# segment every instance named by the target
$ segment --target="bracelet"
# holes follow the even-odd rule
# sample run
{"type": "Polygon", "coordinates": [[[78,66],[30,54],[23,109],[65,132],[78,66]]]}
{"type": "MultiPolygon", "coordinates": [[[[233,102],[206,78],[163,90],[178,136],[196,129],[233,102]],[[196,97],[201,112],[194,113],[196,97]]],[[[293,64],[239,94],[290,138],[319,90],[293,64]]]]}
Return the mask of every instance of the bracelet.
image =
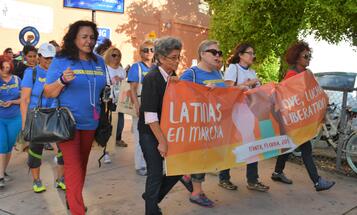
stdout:
{"type": "Polygon", "coordinates": [[[59,79],[61,83],[65,86],[67,85],[67,81],[66,83],[63,78],[63,74],[62,74],[59,79]]]}
{"type": "Polygon", "coordinates": [[[61,79],[59,79],[61,78],[57,79],[57,81],[60,85],[64,87],[65,85],[66,87],[66,85],[62,83],[61,79]]]}

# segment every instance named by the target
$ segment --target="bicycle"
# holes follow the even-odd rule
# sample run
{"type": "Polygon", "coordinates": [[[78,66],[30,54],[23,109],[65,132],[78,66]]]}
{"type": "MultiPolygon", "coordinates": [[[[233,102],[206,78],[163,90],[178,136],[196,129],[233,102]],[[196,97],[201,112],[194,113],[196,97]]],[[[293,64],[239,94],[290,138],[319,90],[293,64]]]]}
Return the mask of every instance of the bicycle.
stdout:
{"type": "Polygon", "coordinates": [[[317,137],[312,140],[313,143],[322,140],[326,141],[329,146],[333,148],[336,153],[338,153],[338,148],[339,144],[342,144],[341,149],[341,158],[345,158],[348,164],[353,171],[357,174],[357,110],[350,107],[346,107],[341,110],[345,112],[344,120],[341,120],[341,115],[337,115],[335,112],[337,107],[334,103],[330,104],[326,113],[325,121],[320,132],[317,137]]]}

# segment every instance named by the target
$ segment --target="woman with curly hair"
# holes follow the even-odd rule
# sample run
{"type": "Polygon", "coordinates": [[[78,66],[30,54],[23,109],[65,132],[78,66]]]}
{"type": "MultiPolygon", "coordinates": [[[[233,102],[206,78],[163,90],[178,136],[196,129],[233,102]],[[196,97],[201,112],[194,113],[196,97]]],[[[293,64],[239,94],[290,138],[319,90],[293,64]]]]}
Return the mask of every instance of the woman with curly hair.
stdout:
{"type": "MultiPolygon", "coordinates": [[[[286,62],[289,66],[289,68],[285,74],[284,79],[285,80],[298,74],[309,70],[307,68],[309,65],[312,55],[312,50],[306,42],[302,41],[297,41],[290,46],[287,51],[285,57],[286,62]]],[[[303,161],[307,171],[315,187],[316,191],[320,191],[327,190],[334,186],[335,182],[326,180],[319,176],[316,166],[313,160],[312,153],[312,145],[310,140],[300,146],[303,161]]],[[[289,154],[285,154],[278,156],[275,168],[275,170],[272,175],[272,180],[281,182],[287,184],[292,184],[293,182],[291,179],[287,178],[283,172],[286,162],[289,158],[289,154]]]]}
{"type": "Polygon", "coordinates": [[[98,124],[100,109],[100,93],[106,84],[106,69],[104,59],[93,52],[98,36],[97,27],[95,23],[88,21],[78,21],[70,25],[69,29],[63,39],[63,45],[61,51],[53,60],[51,65],[48,70],[44,90],[45,97],[53,98],[58,97],[60,101],[61,106],[66,107],[72,112],[76,122],[76,130],[74,139],[68,141],[60,142],[59,146],[63,153],[64,163],[64,173],[66,184],[66,195],[68,202],[69,209],[73,215],[85,215],[85,208],[82,193],[85,179],[88,160],[96,129],[98,124]]]}

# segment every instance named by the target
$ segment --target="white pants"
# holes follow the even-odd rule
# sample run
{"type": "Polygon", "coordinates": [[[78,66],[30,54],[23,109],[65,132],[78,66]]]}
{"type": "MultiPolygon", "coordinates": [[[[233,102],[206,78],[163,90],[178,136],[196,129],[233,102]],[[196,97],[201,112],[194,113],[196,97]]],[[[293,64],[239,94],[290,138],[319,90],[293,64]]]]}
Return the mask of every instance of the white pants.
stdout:
{"type": "Polygon", "coordinates": [[[139,143],[139,138],[138,123],[138,119],[140,118],[132,116],[132,132],[134,136],[135,152],[135,167],[136,171],[138,169],[146,168],[146,163],[144,158],[143,155],[141,147],[139,143]]]}

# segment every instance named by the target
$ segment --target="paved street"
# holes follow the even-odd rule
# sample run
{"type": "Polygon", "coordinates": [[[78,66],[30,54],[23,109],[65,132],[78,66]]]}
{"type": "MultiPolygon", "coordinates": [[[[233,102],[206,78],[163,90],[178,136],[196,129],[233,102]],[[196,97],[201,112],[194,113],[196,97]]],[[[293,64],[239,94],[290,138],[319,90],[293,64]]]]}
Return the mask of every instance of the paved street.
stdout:
{"type": "MultiPolygon", "coordinates": [[[[212,198],[216,203],[216,207],[212,209],[203,208],[192,204],[188,201],[188,193],[181,184],[177,184],[161,205],[164,214],[173,215],[186,215],[190,214],[199,215],[219,214],[224,215],[238,214],[291,215],[314,215],[357,214],[357,179],[323,172],[320,174],[326,177],[337,181],[337,185],[330,191],[319,193],[315,192],[304,168],[296,164],[288,163],[286,172],[294,181],[293,185],[278,184],[270,180],[270,175],[273,169],[275,159],[265,161],[260,163],[261,180],[272,187],[268,193],[260,193],[247,190],[245,186],[245,167],[239,167],[232,170],[232,181],[240,186],[237,192],[224,190],[217,185],[218,180],[216,176],[208,175],[204,184],[207,196],[212,198]]],[[[85,200],[89,210],[88,215],[109,215],[113,214],[128,215],[139,215],[144,214],[144,202],[141,198],[145,183],[145,178],[136,175],[134,170],[133,147],[130,131],[130,121],[127,121],[124,134],[124,140],[130,144],[128,148],[117,148],[112,156],[113,164],[103,164],[102,168],[98,168],[97,158],[102,154],[99,148],[94,148],[91,154],[84,195],[85,200]]],[[[54,170],[53,153],[46,151],[42,168],[42,179],[48,185],[48,190],[41,194],[34,194],[31,188],[32,180],[26,165],[26,153],[15,153],[8,172],[15,178],[5,189],[0,191],[0,215],[16,214],[21,215],[41,215],[54,214],[59,215],[68,214],[65,205],[63,192],[55,189],[53,185],[55,171],[54,170]]]]}

